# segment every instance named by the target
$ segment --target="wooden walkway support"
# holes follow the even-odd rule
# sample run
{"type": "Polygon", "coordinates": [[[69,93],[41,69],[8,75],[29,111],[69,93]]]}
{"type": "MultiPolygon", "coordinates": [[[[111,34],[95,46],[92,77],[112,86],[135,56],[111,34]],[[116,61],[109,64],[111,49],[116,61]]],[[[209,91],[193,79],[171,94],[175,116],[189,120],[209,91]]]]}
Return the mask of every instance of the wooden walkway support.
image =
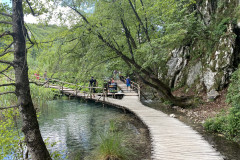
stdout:
{"type": "MultiPolygon", "coordinates": [[[[93,98],[93,100],[96,100],[116,106],[121,107],[130,111],[140,118],[143,123],[148,127],[150,135],[152,147],[152,159],[155,160],[217,160],[223,160],[223,158],[199,133],[195,131],[190,127],[185,125],[185,124],[174,118],[170,117],[162,112],[148,107],[143,105],[139,100],[138,94],[133,91],[127,91],[126,85],[122,81],[117,81],[118,85],[124,92],[125,96],[120,100],[118,99],[98,97],[93,98]]],[[[84,97],[83,93],[78,93],[73,90],[62,89],[65,94],[78,94],[74,96],[84,97]]]]}

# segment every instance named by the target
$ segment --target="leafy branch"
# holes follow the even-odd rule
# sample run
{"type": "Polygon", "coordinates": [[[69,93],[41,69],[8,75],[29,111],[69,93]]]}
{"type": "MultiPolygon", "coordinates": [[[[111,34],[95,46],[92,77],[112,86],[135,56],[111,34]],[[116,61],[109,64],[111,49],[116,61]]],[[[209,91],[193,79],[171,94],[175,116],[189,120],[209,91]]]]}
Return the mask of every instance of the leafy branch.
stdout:
{"type": "Polygon", "coordinates": [[[11,106],[5,107],[0,107],[0,110],[10,109],[11,108],[17,108],[21,105],[15,105],[11,106]]]}
{"type": "Polygon", "coordinates": [[[0,12],[0,14],[4,16],[11,17],[12,19],[12,15],[11,15],[7,13],[0,12]]]}

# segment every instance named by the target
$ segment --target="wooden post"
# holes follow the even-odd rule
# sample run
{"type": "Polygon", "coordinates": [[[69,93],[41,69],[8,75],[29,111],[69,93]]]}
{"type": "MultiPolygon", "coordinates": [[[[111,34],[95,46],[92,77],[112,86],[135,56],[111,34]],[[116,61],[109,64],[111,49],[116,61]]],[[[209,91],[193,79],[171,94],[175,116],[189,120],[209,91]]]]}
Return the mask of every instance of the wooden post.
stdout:
{"type": "Polygon", "coordinates": [[[105,88],[103,88],[103,101],[105,101],[105,88]]]}
{"type": "Polygon", "coordinates": [[[76,84],[76,92],[75,97],[77,97],[77,93],[79,92],[77,92],[78,88],[76,84]]]}
{"type": "Polygon", "coordinates": [[[140,93],[141,95],[140,89],[140,85],[138,83],[138,91],[139,101],[140,99],[140,93]]]}
{"type": "Polygon", "coordinates": [[[47,79],[47,87],[49,88],[50,79],[51,78],[47,79]]]}
{"type": "Polygon", "coordinates": [[[62,91],[62,95],[63,93],[63,83],[61,81],[62,86],[61,84],[62,88],[61,89],[62,91]]]}
{"type": "Polygon", "coordinates": [[[90,99],[92,99],[92,87],[90,87],[90,99]]]}

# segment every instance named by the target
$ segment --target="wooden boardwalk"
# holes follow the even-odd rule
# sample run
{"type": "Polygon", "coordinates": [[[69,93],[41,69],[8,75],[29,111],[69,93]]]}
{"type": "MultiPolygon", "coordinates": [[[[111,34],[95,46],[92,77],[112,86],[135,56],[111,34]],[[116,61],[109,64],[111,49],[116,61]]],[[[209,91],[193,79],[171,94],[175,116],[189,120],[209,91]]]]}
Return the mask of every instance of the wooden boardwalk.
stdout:
{"type": "MultiPolygon", "coordinates": [[[[152,159],[155,160],[216,160],[223,160],[223,157],[197,132],[190,127],[185,125],[185,124],[174,118],[170,117],[162,112],[148,107],[143,105],[139,100],[138,96],[134,91],[130,92],[126,90],[126,85],[119,81],[118,80],[118,85],[123,91],[125,95],[122,100],[110,98],[105,98],[104,102],[115,106],[122,107],[132,112],[141,119],[142,122],[148,127],[150,135],[152,147],[152,159]]],[[[84,97],[83,93],[78,93],[77,96],[75,90],[70,90],[64,89],[63,92],[67,94],[71,94],[75,96],[84,97]]],[[[95,97],[94,100],[103,101],[103,98],[95,97]]],[[[57,87],[51,86],[49,86],[55,88],[57,87]]]]}

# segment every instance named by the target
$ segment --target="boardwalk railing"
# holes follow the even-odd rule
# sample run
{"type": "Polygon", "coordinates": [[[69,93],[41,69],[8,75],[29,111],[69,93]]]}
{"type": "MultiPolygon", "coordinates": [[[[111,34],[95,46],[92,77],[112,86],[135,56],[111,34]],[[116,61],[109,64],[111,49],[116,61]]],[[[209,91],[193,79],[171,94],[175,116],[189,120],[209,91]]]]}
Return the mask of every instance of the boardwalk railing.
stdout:
{"type": "MultiPolygon", "coordinates": [[[[81,90],[85,89],[86,90],[82,91],[83,95],[84,93],[84,97],[88,97],[92,98],[95,93],[94,94],[94,89],[100,89],[103,91],[99,94],[101,94],[101,96],[105,97],[106,95],[106,89],[104,87],[100,87],[84,86],[73,83],[71,83],[67,82],[52,78],[48,78],[46,82],[43,77],[37,76],[40,78],[36,81],[38,81],[42,84],[45,84],[46,87],[56,88],[60,90],[62,92],[65,90],[63,89],[68,89],[69,91],[69,88],[64,88],[64,85],[71,85],[70,90],[71,88],[74,92],[75,90],[75,95],[76,95],[81,92],[81,91],[81,90]],[[57,86],[56,84],[57,82],[57,86]]],[[[33,77],[36,78],[36,76],[33,77]]]]}
{"type": "MultiPolygon", "coordinates": [[[[72,95],[77,95],[78,93],[83,94],[85,98],[86,98],[90,97],[91,99],[97,95],[101,98],[102,96],[105,101],[105,97],[110,96],[112,96],[116,98],[115,96],[121,96],[124,94],[118,93],[108,93],[108,86],[107,89],[105,85],[103,85],[103,87],[84,86],[74,83],[71,83],[59,80],[59,79],[52,78],[48,78],[46,81],[44,77],[36,76],[32,76],[32,78],[31,79],[38,83],[47,87],[54,88],[59,90],[63,93],[64,90],[72,91],[76,91],[74,93],[72,92],[71,91],[72,95]],[[101,90],[100,92],[96,93],[95,92],[96,89],[101,90]],[[67,85],[69,86],[66,86],[67,85]]],[[[137,83],[133,81],[131,81],[131,89],[136,92],[138,93],[138,98],[140,99],[141,92],[140,89],[140,85],[137,83]]],[[[120,79],[123,81],[125,81],[124,77],[120,79]]]]}
{"type": "MultiPolygon", "coordinates": [[[[137,92],[138,94],[139,99],[140,101],[141,93],[141,89],[140,84],[133,81],[131,81],[131,89],[137,92]]],[[[126,78],[122,76],[121,76],[120,80],[124,82],[125,84],[126,82],[126,78]]]]}

